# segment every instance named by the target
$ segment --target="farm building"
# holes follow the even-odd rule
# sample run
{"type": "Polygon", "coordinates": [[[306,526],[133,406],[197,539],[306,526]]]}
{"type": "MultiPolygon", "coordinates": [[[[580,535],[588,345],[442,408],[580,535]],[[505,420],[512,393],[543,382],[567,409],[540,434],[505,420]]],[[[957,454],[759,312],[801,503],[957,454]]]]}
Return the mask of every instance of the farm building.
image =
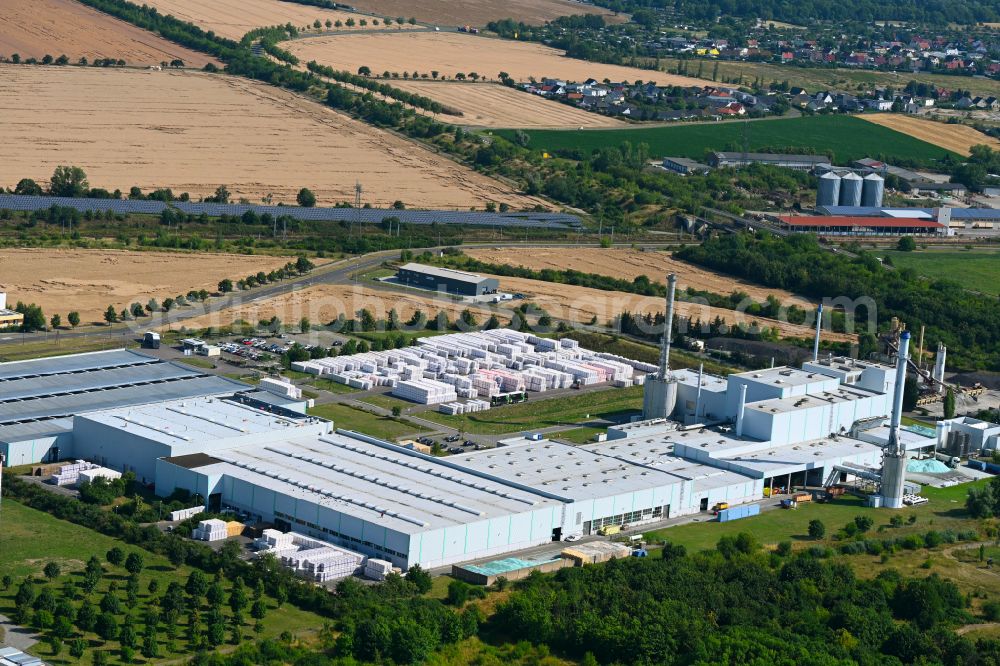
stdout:
{"type": "Polygon", "coordinates": [[[707,173],[711,168],[707,165],[692,159],[681,157],[664,157],[662,161],[663,168],[683,175],[687,175],[695,173],[707,173]]]}
{"type": "Polygon", "coordinates": [[[0,292],[0,330],[9,329],[19,327],[23,324],[24,318],[23,314],[6,308],[6,293],[0,292]]]}
{"type": "Polygon", "coordinates": [[[468,272],[413,263],[407,263],[399,268],[396,276],[399,281],[405,285],[462,296],[480,296],[497,292],[499,288],[499,283],[497,279],[484,277],[468,272]]]}
{"type": "Polygon", "coordinates": [[[790,231],[813,233],[825,235],[881,236],[946,234],[948,230],[946,225],[933,220],[918,218],[878,217],[821,215],[817,216],[781,216],[777,218],[779,226],[790,231]]]}
{"type": "Polygon", "coordinates": [[[831,167],[831,158],[821,155],[771,154],[767,153],[737,152],[713,152],[708,157],[708,165],[714,168],[727,167],[740,167],[755,164],[765,164],[799,170],[807,171],[820,167],[831,167]]]}

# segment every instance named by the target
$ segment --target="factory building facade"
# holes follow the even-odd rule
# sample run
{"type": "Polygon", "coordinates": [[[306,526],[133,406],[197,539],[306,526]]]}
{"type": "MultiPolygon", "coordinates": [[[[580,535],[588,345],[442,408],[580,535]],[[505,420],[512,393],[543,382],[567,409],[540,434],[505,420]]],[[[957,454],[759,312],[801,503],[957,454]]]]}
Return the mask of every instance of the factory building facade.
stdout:
{"type": "Polygon", "coordinates": [[[499,290],[499,281],[495,278],[490,278],[463,271],[414,263],[407,263],[397,270],[396,279],[401,283],[409,286],[456,295],[475,297],[495,293],[499,290]]]}

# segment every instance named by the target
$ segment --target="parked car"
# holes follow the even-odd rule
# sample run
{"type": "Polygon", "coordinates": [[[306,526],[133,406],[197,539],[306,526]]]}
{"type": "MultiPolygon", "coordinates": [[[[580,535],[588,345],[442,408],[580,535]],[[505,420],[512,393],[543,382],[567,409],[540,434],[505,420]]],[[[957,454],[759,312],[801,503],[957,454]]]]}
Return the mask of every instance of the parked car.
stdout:
{"type": "Polygon", "coordinates": [[[573,542],[578,540],[582,538],[582,534],[578,533],[574,533],[564,536],[563,540],[567,542],[573,542]]]}
{"type": "Polygon", "coordinates": [[[465,449],[455,446],[457,447],[452,447],[448,449],[448,452],[452,454],[456,454],[463,453],[465,449]]]}

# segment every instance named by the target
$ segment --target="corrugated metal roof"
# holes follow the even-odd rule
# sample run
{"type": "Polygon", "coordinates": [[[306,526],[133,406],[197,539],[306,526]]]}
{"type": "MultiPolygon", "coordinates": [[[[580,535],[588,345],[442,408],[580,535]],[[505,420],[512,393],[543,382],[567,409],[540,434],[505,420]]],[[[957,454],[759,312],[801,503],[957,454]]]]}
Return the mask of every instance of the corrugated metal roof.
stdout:
{"type": "Polygon", "coordinates": [[[140,363],[156,363],[160,360],[134,350],[117,349],[115,350],[101,351],[12,362],[0,363],[0,381],[12,378],[71,373],[83,370],[112,367],[140,363]]]}
{"type": "Polygon", "coordinates": [[[909,218],[869,217],[839,216],[783,216],[778,218],[782,223],[797,227],[846,227],[911,228],[937,229],[943,227],[940,223],[930,220],[909,218]]]}
{"type": "Polygon", "coordinates": [[[479,284],[490,279],[492,279],[472,273],[463,271],[416,263],[407,263],[398,270],[413,272],[445,279],[475,284],[479,284]]]}

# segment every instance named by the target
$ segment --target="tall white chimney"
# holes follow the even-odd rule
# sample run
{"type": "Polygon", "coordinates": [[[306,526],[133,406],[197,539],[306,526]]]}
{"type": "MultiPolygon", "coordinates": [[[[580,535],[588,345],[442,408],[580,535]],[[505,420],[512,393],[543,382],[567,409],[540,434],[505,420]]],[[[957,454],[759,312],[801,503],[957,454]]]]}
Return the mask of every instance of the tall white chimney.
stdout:
{"type": "Polygon", "coordinates": [[[945,392],[944,382],[944,378],[946,358],[946,346],[939,342],[937,353],[935,359],[935,367],[932,377],[939,382],[936,389],[939,394],[945,392]]]}
{"type": "Polygon", "coordinates": [[[669,274],[667,279],[668,283],[666,308],[663,339],[661,349],[661,356],[659,374],[659,378],[663,380],[667,379],[669,374],[669,360],[672,332],[672,325],[676,285],[676,274],[669,274]]]}
{"type": "Polygon", "coordinates": [[[736,421],[736,436],[741,438],[743,430],[743,424],[745,411],[745,407],[747,388],[747,384],[742,384],[740,388],[740,393],[738,409],[736,421]]]}
{"type": "Polygon", "coordinates": [[[905,483],[906,461],[906,451],[899,434],[901,421],[910,336],[909,331],[903,331],[900,337],[890,426],[889,440],[884,450],[881,483],[881,492],[883,505],[889,508],[903,508],[902,498],[905,483]]]}
{"type": "Polygon", "coordinates": [[[823,305],[820,303],[817,310],[814,342],[813,351],[813,363],[819,362],[818,361],[821,331],[823,310],[823,305]]]}

